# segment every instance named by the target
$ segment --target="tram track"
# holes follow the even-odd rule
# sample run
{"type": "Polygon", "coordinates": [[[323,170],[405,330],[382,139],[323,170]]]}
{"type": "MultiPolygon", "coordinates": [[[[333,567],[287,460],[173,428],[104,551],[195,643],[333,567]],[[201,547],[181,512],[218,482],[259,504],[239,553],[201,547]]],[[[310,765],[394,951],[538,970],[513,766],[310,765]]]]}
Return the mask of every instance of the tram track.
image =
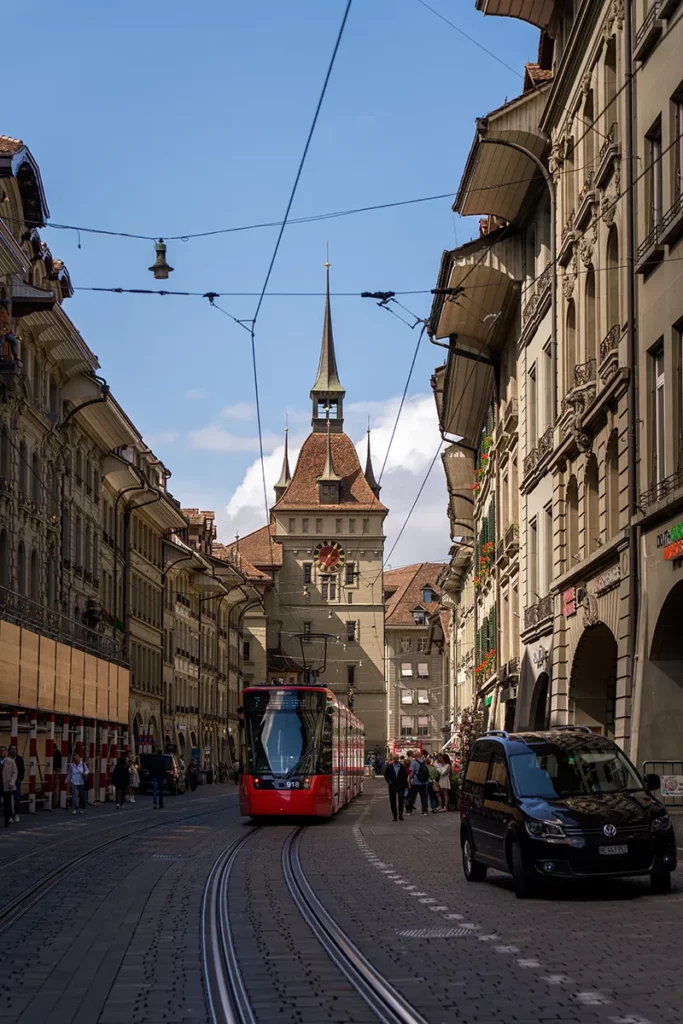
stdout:
{"type": "Polygon", "coordinates": [[[164,827],[171,827],[208,814],[216,813],[212,808],[203,811],[170,819],[166,818],[141,828],[131,830],[121,835],[115,836],[91,847],[77,857],[72,858],[38,878],[36,882],[24,889],[8,903],[0,908],[0,936],[4,933],[75,869],[97,855],[131,839],[164,827]]]}
{"type": "MultiPolygon", "coordinates": [[[[283,841],[281,852],[281,867],[288,892],[298,913],[320,944],[331,962],[382,1024],[427,1024],[426,1019],[391,985],[380,974],[323,906],[307,879],[301,863],[300,850],[301,842],[309,826],[294,827],[283,841]]],[[[215,861],[205,887],[202,912],[203,964],[212,1024],[259,1024],[249,997],[246,979],[241,968],[229,916],[228,903],[230,882],[236,862],[251,840],[268,826],[257,826],[249,834],[232,841],[215,861]]]]}

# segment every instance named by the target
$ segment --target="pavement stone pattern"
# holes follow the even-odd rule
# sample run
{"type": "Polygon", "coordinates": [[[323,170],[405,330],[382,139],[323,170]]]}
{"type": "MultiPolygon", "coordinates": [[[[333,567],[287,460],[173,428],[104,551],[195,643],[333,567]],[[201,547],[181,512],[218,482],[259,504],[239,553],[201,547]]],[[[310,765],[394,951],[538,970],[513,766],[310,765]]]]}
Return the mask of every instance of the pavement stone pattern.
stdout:
{"type": "Polygon", "coordinates": [[[302,843],[302,867],[328,910],[380,972],[434,1024],[452,1022],[518,1024],[571,1021],[583,1024],[677,1024],[683,1019],[683,985],[676,952],[683,940],[683,871],[677,871],[671,896],[650,896],[648,880],[601,881],[599,885],[555,887],[533,901],[516,900],[509,877],[494,871],[483,884],[467,884],[461,871],[458,813],[421,816],[418,812],[401,823],[392,822],[384,784],[381,780],[367,784],[365,797],[338,815],[325,830],[310,829],[302,843]]]}
{"type": "Polygon", "coordinates": [[[353,1024],[375,1024],[375,1016],[345,977],[331,961],[301,916],[288,891],[281,866],[282,847],[293,827],[284,823],[260,830],[235,865],[230,882],[229,909],[238,956],[250,1001],[259,1024],[286,1021],[319,1024],[326,1022],[349,1022],[353,1024]]]}

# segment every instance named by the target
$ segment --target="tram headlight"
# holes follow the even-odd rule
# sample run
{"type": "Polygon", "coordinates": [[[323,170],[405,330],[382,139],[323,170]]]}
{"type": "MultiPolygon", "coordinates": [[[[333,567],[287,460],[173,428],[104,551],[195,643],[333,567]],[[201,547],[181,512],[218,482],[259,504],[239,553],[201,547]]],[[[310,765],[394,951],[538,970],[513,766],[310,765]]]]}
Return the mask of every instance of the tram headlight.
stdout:
{"type": "Polygon", "coordinates": [[[310,777],[305,777],[302,781],[301,785],[303,789],[310,789],[312,780],[310,777]]]}
{"type": "Polygon", "coordinates": [[[259,777],[254,776],[253,778],[252,776],[252,780],[254,787],[254,788],[259,789],[261,785],[261,781],[259,777]]]}

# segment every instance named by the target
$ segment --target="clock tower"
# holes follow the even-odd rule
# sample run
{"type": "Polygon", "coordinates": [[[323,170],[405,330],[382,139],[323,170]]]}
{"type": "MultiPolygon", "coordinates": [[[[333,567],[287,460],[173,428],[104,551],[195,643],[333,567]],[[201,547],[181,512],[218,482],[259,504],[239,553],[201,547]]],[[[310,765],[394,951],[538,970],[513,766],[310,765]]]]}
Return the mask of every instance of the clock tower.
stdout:
{"type": "Polygon", "coordinates": [[[312,431],[302,445],[291,479],[287,454],[276,492],[276,501],[271,512],[270,532],[279,565],[274,566],[275,585],[269,615],[269,678],[277,678],[277,666],[296,667],[310,680],[309,665],[315,660],[320,668],[318,681],[332,689],[341,701],[351,704],[365,725],[366,750],[386,748],[386,687],[384,675],[383,522],[388,510],[380,500],[380,489],[374,477],[368,440],[366,470],[362,470],[354,443],[344,431],[343,404],[346,393],[340,381],[334,345],[327,264],[323,332],[317,374],[310,395],[313,404],[312,431]],[[316,638],[308,645],[305,638],[309,633],[313,638],[326,635],[326,642],[316,638]],[[326,645],[325,666],[320,663],[326,645]]]}

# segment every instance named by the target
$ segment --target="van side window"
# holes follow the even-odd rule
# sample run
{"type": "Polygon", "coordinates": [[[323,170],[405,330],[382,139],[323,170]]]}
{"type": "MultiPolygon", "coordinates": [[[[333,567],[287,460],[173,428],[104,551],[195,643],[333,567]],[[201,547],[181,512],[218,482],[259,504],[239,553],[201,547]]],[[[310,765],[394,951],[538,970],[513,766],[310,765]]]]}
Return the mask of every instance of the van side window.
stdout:
{"type": "Polygon", "coordinates": [[[474,745],[469,758],[467,766],[464,784],[464,789],[468,792],[474,792],[476,787],[482,788],[487,776],[489,763],[492,751],[490,743],[482,742],[474,745]]]}
{"type": "Polygon", "coordinates": [[[488,778],[499,783],[499,785],[505,789],[506,799],[509,795],[509,781],[507,765],[503,749],[496,751],[491,761],[488,778]]]}

